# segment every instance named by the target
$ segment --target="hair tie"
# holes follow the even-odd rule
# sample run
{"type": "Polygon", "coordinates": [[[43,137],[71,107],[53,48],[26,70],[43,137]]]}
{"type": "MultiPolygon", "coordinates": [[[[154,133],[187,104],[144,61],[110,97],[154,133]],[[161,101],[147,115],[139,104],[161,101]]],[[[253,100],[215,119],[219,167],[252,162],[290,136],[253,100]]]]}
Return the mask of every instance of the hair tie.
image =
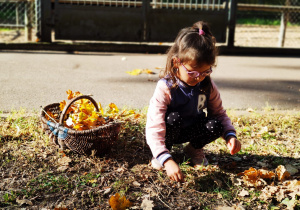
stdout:
{"type": "Polygon", "coordinates": [[[205,35],[205,32],[201,29],[199,29],[199,35],[205,35]]]}

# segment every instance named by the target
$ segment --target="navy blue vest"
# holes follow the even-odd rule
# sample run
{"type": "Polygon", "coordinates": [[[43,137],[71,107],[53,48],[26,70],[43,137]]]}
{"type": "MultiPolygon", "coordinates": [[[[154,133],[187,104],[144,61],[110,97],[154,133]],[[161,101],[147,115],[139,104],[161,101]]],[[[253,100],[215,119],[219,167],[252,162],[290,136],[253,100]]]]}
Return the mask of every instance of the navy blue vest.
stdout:
{"type": "Polygon", "coordinates": [[[171,102],[167,109],[166,117],[172,112],[178,112],[183,119],[182,126],[186,127],[194,123],[197,119],[202,117],[206,117],[207,107],[207,103],[210,94],[204,92],[202,87],[201,82],[194,86],[188,86],[178,79],[177,78],[177,82],[178,86],[174,88],[171,88],[173,84],[171,80],[162,79],[170,89],[171,97],[171,102]]]}

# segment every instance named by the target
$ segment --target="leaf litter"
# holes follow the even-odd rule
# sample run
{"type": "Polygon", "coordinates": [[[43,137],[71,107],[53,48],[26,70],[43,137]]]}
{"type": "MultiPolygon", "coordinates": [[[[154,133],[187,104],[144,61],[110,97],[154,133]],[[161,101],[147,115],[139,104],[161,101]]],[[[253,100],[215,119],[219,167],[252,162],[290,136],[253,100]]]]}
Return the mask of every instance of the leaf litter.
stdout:
{"type": "MultiPolygon", "coordinates": [[[[0,117],[0,207],[12,209],[17,208],[30,207],[30,209],[80,209],[84,208],[93,209],[112,209],[112,203],[116,208],[141,209],[226,209],[291,209],[299,209],[300,204],[299,157],[299,114],[257,113],[253,111],[250,115],[244,116],[230,114],[243,146],[242,151],[232,157],[226,149],[223,140],[219,139],[204,148],[206,152],[210,166],[194,169],[177,146],[171,151],[186,177],[185,183],[176,183],[168,179],[164,171],[154,171],[149,164],[152,155],[145,141],[145,135],[144,131],[146,114],[144,110],[134,110],[138,117],[128,117],[119,138],[119,143],[110,153],[103,157],[91,156],[80,156],[68,150],[62,151],[51,143],[48,136],[43,133],[37,113],[29,115],[27,111],[13,111],[8,117],[0,117]]],[[[122,119],[125,115],[119,115],[124,111],[114,106],[115,115],[122,119]]]]}

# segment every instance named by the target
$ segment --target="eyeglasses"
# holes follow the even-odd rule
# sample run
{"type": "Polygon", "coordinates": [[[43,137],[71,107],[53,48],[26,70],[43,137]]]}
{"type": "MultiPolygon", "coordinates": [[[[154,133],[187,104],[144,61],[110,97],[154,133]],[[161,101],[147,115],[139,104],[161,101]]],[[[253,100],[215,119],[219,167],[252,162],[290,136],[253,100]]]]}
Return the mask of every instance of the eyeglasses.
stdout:
{"type": "Polygon", "coordinates": [[[203,72],[194,71],[190,71],[181,63],[180,63],[182,66],[186,71],[189,76],[193,78],[196,78],[200,76],[205,77],[211,74],[212,73],[212,69],[210,66],[210,69],[203,72]]]}

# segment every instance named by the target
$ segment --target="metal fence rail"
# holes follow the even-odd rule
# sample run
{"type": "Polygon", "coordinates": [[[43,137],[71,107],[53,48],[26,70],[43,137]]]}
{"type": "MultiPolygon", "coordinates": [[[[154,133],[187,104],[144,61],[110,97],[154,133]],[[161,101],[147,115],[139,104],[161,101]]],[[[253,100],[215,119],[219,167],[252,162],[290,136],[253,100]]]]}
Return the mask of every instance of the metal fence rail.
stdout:
{"type": "MultiPolygon", "coordinates": [[[[169,9],[191,9],[198,10],[196,9],[207,10],[217,10],[224,9],[225,5],[225,2],[221,0],[151,0],[150,2],[150,6],[155,9],[160,9],[164,8],[169,9]]],[[[141,7],[144,1],[140,0],[59,0],[58,2],[61,4],[70,4],[75,5],[73,4],[82,5],[95,5],[99,6],[120,7],[141,7]]],[[[56,1],[52,0],[52,3],[56,1]]]]}

